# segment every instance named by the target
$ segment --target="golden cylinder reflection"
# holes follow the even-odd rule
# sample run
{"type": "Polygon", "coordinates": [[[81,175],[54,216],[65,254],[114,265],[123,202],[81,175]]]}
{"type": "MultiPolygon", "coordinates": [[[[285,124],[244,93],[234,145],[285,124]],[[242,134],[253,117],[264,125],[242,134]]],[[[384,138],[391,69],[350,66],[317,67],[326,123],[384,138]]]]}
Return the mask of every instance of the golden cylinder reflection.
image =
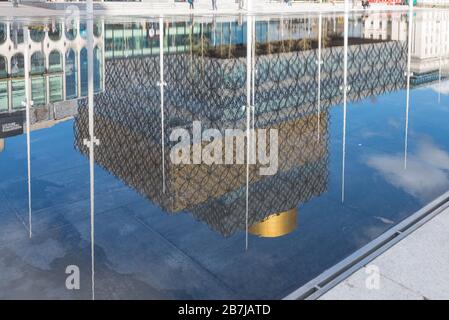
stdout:
{"type": "Polygon", "coordinates": [[[0,152],[3,152],[4,150],[5,144],[4,139],[0,139],[0,152]]]}
{"type": "Polygon", "coordinates": [[[287,211],[282,212],[270,215],[261,221],[251,226],[248,231],[252,234],[261,237],[279,237],[288,234],[292,232],[296,229],[297,225],[297,210],[298,209],[294,208],[287,211]]]}

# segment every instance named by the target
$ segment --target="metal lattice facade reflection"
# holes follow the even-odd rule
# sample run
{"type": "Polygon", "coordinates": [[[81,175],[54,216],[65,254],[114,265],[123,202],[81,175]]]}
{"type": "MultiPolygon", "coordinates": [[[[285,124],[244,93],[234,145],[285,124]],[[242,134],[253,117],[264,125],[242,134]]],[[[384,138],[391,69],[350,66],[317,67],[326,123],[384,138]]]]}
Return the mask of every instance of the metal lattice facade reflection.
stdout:
{"type": "MultiPolygon", "coordinates": [[[[173,145],[168,138],[172,128],[191,126],[192,121],[201,121],[206,128],[246,128],[244,105],[246,101],[246,58],[221,58],[206,56],[193,51],[189,53],[166,54],[164,58],[165,98],[164,108],[165,126],[163,134],[160,111],[159,56],[110,59],[106,61],[105,76],[105,91],[95,96],[95,136],[102,141],[95,154],[95,162],[168,212],[188,211],[222,235],[230,235],[245,228],[245,203],[246,165],[174,165],[170,163],[169,150],[173,145]],[[163,179],[161,134],[165,139],[166,194],[162,192],[163,179]]],[[[250,165],[250,184],[249,225],[254,224],[273,214],[290,210],[327,190],[328,168],[329,108],[342,102],[342,47],[323,48],[321,75],[321,113],[317,114],[317,50],[257,55],[255,63],[256,70],[255,95],[255,128],[274,128],[279,130],[279,169],[276,175],[268,177],[258,175],[258,165],[250,165]]],[[[404,76],[406,44],[398,41],[352,45],[349,49],[350,100],[355,101],[369,96],[401,89],[405,84],[404,76]]],[[[86,102],[81,100],[75,124],[76,148],[86,155],[88,151],[82,142],[88,131],[86,102]]]]}

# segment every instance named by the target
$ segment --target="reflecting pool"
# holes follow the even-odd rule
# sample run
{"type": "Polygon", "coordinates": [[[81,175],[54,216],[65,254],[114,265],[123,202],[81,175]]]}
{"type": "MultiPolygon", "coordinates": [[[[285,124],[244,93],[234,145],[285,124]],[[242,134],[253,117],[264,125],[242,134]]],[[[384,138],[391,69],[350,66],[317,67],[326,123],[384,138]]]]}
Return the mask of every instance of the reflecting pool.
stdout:
{"type": "Polygon", "coordinates": [[[228,298],[259,299],[284,298],[446,192],[449,188],[449,62],[449,11],[416,11],[355,14],[306,14],[291,16],[208,16],[79,20],[68,23],[64,18],[36,22],[18,18],[0,21],[0,239],[0,298],[89,299],[94,291],[96,299],[221,299],[228,298]],[[74,265],[80,269],[80,289],[66,289],[67,267],[74,265]],[[96,272],[92,278],[92,261],[96,272]]]}

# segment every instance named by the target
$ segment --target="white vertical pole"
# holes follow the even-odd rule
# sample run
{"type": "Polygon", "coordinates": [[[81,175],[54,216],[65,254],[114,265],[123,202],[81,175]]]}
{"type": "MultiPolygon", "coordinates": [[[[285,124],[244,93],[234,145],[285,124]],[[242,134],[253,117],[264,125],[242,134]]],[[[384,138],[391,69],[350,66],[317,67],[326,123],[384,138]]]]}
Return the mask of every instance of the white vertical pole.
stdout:
{"type": "Polygon", "coordinates": [[[66,55],[64,54],[62,54],[62,68],[63,72],[62,81],[62,99],[65,100],[66,100],[66,65],[66,55]]]}
{"type": "Polygon", "coordinates": [[[321,58],[322,36],[322,15],[320,12],[319,17],[319,19],[318,24],[319,22],[318,31],[318,51],[317,55],[318,55],[317,65],[318,69],[317,90],[317,108],[318,124],[317,122],[318,142],[320,139],[320,126],[321,100],[321,63],[322,65],[321,58]]]}
{"type": "Polygon", "coordinates": [[[344,0],[344,8],[345,14],[348,14],[349,12],[350,5],[349,1],[351,0],[344,0]]]}
{"type": "Polygon", "coordinates": [[[408,135],[409,117],[410,95],[410,88],[411,66],[411,56],[412,40],[413,18],[413,0],[409,0],[411,4],[409,7],[408,35],[408,42],[407,63],[407,67],[406,76],[407,80],[406,89],[406,116],[405,130],[404,153],[404,169],[408,168],[407,167],[408,142],[408,135]]]}
{"type": "MultiPolygon", "coordinates": [[[[103,40],[101,42],[102,47],[101,48],[101,54],[102,52],[101,59],[101,77],[100,88],[103,93],[105,89],[105,70],[106,66],[105,61],[106,54],[105,47],[105,42],[104,37],[103,40]]],[[[102,32],[105,32],[105,23],[103,18],[102,17],[101,24],[102,32]]]]}
{"type": "Polygon", "coordinates": [[[336,24],[337,20],[336,22],[336,17],[334,13],[333,18],[333,31],[335,34],[336,30],[336,24]]]}
{"type": "Polygon", "coordinates": [[[213,45],[215,48],[216,44],[216,26],[215,15],[212,20],[212,39],[213,45]]]}
{"type": "Polygon", "coordinates": [[[348,65],[348,23],[349,1],[345,0],[344,28],[344,63],[343,70],[344,68],[343,75],[343,144],[342,149],[343,147],[342,154],[342,190],[341,199],[343,203],[345,199],[345,168],[346,146],[346,132],[347,100],[347,96],[348,86],[347,82],[348,70],[347,71],[348,65]]]}
{"type": "Polygon", "coordinates": [[[27,151],[27,163],[28,185],[28,214],[29,236],[31,239],[32,235],[32,206],[31,183],[31,165],[30,138],[30,128],[31,124],[30,119],[30,109],[33,104],[31,94],[30,64],[29,44],[29,31],[27,27],[23,28],[24,44],[24,70],[25,92],[25,100],[23,104],[26,110],[26,129],[27,151]]]}
{"type": "MultiPolygon", "coordinates": [[[[81,84],[82,77],[81,79],[81,55],[79,50],[75,55],[76,62],[75,62],[77,65],[77,75],[76,73],[77,81],[77,92],[76,96],[79,97],[83,96],[82,95],[81,84]]],[[[79,24],[77,27],[79,31],[79,24]]]]}
{"type": "Polygon", "coordinates": [[[282,15],[280,18],[281,27],[280,25],[281,29],[280,30],[281,32],[281,40],[283,44],[284,38],[284,18],[282,15]]]}
{"type": "MultiPolygon", "coordinates": [[[[250,60],[252,61],[251,65],[252,97],[251,107],[252,115],[251,119],[252,125],[251,127],[253,131],[255,128],[255,76],[255,70],[256,72],[255,63],[255,56],[256,36],[256,30],[255,25],[256,21],[254,17],[253,16],[252,27],[252,43],[251,50],[252,48],[251,55],[252,59],[250,60]]],[[[253,140],[252,143],[254,142],[253,140]]]]}
{"type": "MultiPolygon", "coordinates": [[[[11,112],[12,112],[12,81],[13,80],[9,79],[7,81],[8,87],[7,85],[8,91],[8,95],[7,93],[8,99],[8,111],[11,112]]],[[[12,23],[10,22],[11,23],[7,23],[7,33],[5,34],[9,34],[12,39],[10,39],[14,41],[14,36],[12,28],[12,23]],[[11,37],[11,33],[13,36],[11,37]]],[[[7,63],[6,67],[7,69],[7,74],[11,74],[12,72],[12,60],[11,63],[7,63]]]]}
{"type": "Polygon", "coordinates": [[[249,183],[250,145],[250,128],[251,106],[251,94],[252,64],[252,40],[253,34],[252,30],[253,24],[253,17],[247,14],[247,54],[246,65],[247,69],[246,76],[246,101],[247,131],[247,140],[246,169],[246,199],[245,232],[245,249],[248,250],[248,246],[249,212],[249,183]]]}
{"type": "Polygon", "coordinates": [[[95,199],[94,184],[94,147],[96,143],[96,139],[94,135],[94,74],[93,41],[93,4],[92,0],[87,0],[86,4],[87,18],[87,40],[88,62],[88,101],[89,123],[89,150],[90,178],[90,212],[91,234],[91,280],[92,300],[95,300],[95,250],[95,240],[94,233],[95,229],[94,210],[95,199]]]}
{"type": "Polygon", "coordinates": [[[164,44],[163,23],[163,19],[161,16],[159,19],[159,39],[160,45],[159,43],[160,65],[160,83],[159,81],[160,89],[160,100],[161,122],[161,133],[162,155],[162,164],[163,184],[162,188],[165,195],[166,184],[165,177],[165,149],[164,126],[164,88],[165,84],[164,79],[164,44]]]}
{"type": "Polygon", "coordinates": [[[439,81],[438,100],[439,105],[441,102],[441,89],[442,69],[442,53],[443,49],[442,42],[442,22],[443,24],[442,18],[442,14],[440,11],[439,16],[439,41],[438,45],[439,61],[439,81]]]}
{"type": "MultiPolygon", "coordinates": [[[[11,112],[12,112],[13,107],[12,104],[13,104],[12,97],[12,92],[13,94],[12,87],[12,80],[10,79],[7,80],[8,84],[8,111],[11,112]]],[[[8,69],[8,73],[10,74],[11,73],[8,69]]]]}

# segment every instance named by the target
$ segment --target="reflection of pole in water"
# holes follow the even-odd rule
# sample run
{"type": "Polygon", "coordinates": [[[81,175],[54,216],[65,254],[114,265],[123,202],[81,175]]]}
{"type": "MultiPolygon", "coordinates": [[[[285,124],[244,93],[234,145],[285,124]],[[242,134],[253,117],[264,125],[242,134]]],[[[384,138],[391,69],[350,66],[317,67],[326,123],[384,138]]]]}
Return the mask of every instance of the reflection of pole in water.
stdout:
{"type": "Polygon", "coordinates": [[[89,123],[89,141],[85,141],[89,148],[90,183],[90,206],[91,248],[91,280],[92,300],[96,299],[95,298],[95,239],[94,234],[95,230],[94,225],[95,204],[94,177],[94,146],[99,144],[99,142],[94,135],[94,75],[93,42],[93,4],[92,0],[88,0],[86,3],[86,9],[88,17],[87,20],[87,38],[88,64],[88,101],[89,123]]]}
{"type": "Polygon", "coordinates": [[[216,44],[216,23],[215,16],[213,16],[212,25],[212,36],[213,38],[212,39],[213,45],[215,48],[216,44]]]}
{"type": "Polygon", "coordinates": [[[161,133],[162,155],[162,164],[163,185],[162,187],[164,195],[165,193],[166,184],[165,179],[165,143],[164,134],[165,130],[164,125],[164,87],[166,84],[164,81],[164,43],[163,24],[163,20],[162,16],[159,20],[159,43],[160,65],[160,79],[159,83],[160,89],[160,101],[161,123],[161,133]]]}
{"type": "Polygon", "coordinates": [[[30,76],[30,58],[28,40],[29,36],[28,29],[24,27],[23,31],[24,41],[24,65],[25,97],[25,101],[21,103],[25,107],[26,113],[26,130],[27,152],[27,163],[28,185],[28,214],[29,236],[31,239],[32,235],[32,207],[31,184],[31,171],[30,148],[30,109],[33,103],[31,99],[30,76]]]}
{"type": "Polygon", "coordinates": [[[310,38],[311,34],[311,28],[312,30],[311,21],[311,17],[309,14],[308,18],[308,22],[307,20],[308,26],[308,38],[310,38]]]}
{"type": "Polygon", "coordinates": [[[284,20],[282,16],[281,17],[280,22],[281,26],[279,27],[281,27],[280,32],[281,30],[281,40],[283,44],[284,38],[284,20]]]}
{"type": "Polygon", "coordinates": [[[5,148],[5,143],[4,139],[0,139],[0,152],[3,152],[5,148]]]}
{"type": "Polygon", "coordinates": [[[255,125],[255,74],[256,70],[255,63],[256,63],[255,59],[256,35],[255,20],[253,17],[252,26],[252,40],[253,38],[251,49],[251,54],[252,58],[251,69],[252,97],[251,106],[251,126],[254,131],[255,125]]]}
{"type": "Polygon", "coordinates": [[[439,40],[438,44],[439,44],[437,47],[439,55],[439,81],[438,98],[438,102],[440,105],[441,99],[441,87],[442,67],[442,29],[442,13],[440,12],[438,21],[437,22],[439,25],[439,40]]]}
{"type": "Polygon", "coordinates": [[[318,49],[317,53],[318,57],[317,62],[317,66],[318,70],[317,71],[318,75],[317,84],[317,115],[318,121],[317,125],[318,141],[320,140],[320,124],[321,102],[321,63],[322,65],[321,57],[322,35],[322,16],[321,12],[319,16],[318,29],[318,49]]]}
{"type": "Polygon", "coordinates": [[[246,129],[246,142],[247,146],[246,159],[246,194],[245,217],[245,249],[248,250],[248,236],[249,228],[248,224],[249,216],[249,170],[250,140],[250,128],[251,106],[251,102],[252,98],[251,94],[252,64],[252,46],[253,34],[252,30],[253,24],[253,16],[247,15],[247,51],[246,68],[247,66],[246,75],[246,114],[247,118],[246,129]]]}
{"type": "Polygon", "coordinates": [[[347,0],[345,2],[344,27],[344,49],[343,82],[343,134],[342,157],[342,182],[341,199],[343,203],[345,199],[345,168],[346,146],[346,126],[347,104],[347,92],[348,88],[347,81],[348,56],[348,13],[349,9],[347,0]]]}
{"type": "Polygon", "coordinates": [[[13,22],[11,26],[12,30],[12,33],[13,35],[12,39],[14,46],[15,51],[17,49],[18,41],[18,26],[16,22],[13,22]]]}
{"type": "Polygon", "coordinates": [[[335,34],[336,30],[336,17],[334,13],[333,18],[333,31],[335,34]]]}
{"type": "MultiPolygon", "coordinates": [[[[404,151],[404,169],[408,168],[407,167],[408,140],[409,113],[410,97],[410,89],[411,67],[411,54],[412,38],[413,16],[413,7],[411,4],[409,12],[408,36],[408,44],[407,61],[407,65],[406,78],[407,76],[406,102],[405,132],[404,151]]],[[[412,2],[414,1],[409,1],[412,2]]]]}

